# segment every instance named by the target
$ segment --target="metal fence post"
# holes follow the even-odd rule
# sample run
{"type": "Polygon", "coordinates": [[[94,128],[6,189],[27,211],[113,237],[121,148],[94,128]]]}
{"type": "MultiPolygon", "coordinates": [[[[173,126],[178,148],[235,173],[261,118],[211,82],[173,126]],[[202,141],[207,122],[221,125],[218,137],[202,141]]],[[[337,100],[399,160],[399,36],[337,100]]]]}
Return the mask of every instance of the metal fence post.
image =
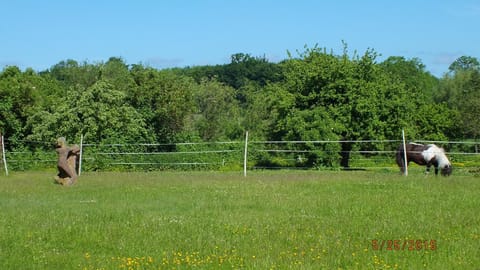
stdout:
{"type": "Polygon", "coordinates": [[[404,159],[404,175],[407,176],[408,176],[408,164],[407,157],[406,146],[405,133],[403,128],[402,130],[402,139],[403,143],[404,159]]]}
{"type": "Polygon", "coordinates": [[[2,155],[2,159],[4,164],[5,172],[6,176],[8,176],[8,170],[6,158],[5,152],[4,141],[4,136],[2,135],[0,136],[0,140],[2,155]]]}
{"type": "Polygon", "coordinates": [[[246,131],[245,139],[244,156],[244,177],[248,176],[247,175],[247,159],[248,143],[248,131],[246,131]]]}

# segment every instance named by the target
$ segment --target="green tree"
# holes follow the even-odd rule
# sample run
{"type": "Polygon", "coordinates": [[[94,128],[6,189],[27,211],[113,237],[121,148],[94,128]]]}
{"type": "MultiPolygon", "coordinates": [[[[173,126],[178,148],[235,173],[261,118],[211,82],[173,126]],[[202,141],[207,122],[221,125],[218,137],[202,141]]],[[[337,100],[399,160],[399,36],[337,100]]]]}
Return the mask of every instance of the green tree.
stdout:
{"type": "MultiPolygon", "coordinates": [[[[286,81],[281,85],[294,96],[294,110],[289,112],[284,118],[288,120],[289,114],[296,117],[296,123],[303,123],[298,119],[298,115],[307,115],[315,112],[320,115],[309,119],[324,119],[325,130],[331,129],[340,140],[341,167],[349,167],[350,153],[356,141],[361,140],[380,140],[398,138],[402,128],[407,127],[414,131],[418,129],[415,125],[438,126],[446,125],[443,117],[433,117],[429,114],[419,116],[418,111],[426,111],[426,108],[434,108],[436,112],[444,112],[431,103],[412,81],[410,86],[402,81],[398,73],[376,63],[377,53],[372,50],[368,50],[361,56],[355,55],[349,56],[345,45],[343,55],[335,55],[319,48],[315,47],[299,54],[299,58],[292,58],[284,63],[286,81]]],[[[373,142],[360,144],[359,148],[381,150],[382,145],[373,142]]],[[[306,133],[299,134],[298,130],[292,125],[286,129],[284,134],[297,133],[299,138],[308,137],[306,133]]],[[[421,136],[431,136],[434,131],[426,130],[428,133],[421,136]]]]}
{"type": "Polygon", "coordinates": [[[268,83],[278,81],[281,79],[281,73],[278,65],[268,61],[265,56],[261,57],[254,57],[249,54],[241,53],[236,53],[231,56],[231,62],[228,64],[223,66],[223,74],[219,78],[219,80],[236,89],[240,89],[250,82],[254,82],[263,87],[268,83]]]}
{"type": "Polygon", "coordinates": [[[0,133],[12,139],[23,139],[23,125],[26,119],[28,107],[33,105],[31,101],[32,91],[32,87],[22,87],[20,82],[21,72],[17,67],[6,67],[0,75],[0,133]]]}
{"type": "Polygon", "coordinates": [[[50,75],[55,79],[62,83],[67,87],[74,87],[79,86],[85,88],[91,86],[99,80],[101,75],[100,65],[90,64],[86,62],[79,64],[76,60],[68,59],[70,60],[61,61],[57,64],[53,66],[48,70],[42,73],[45,75],[50,75]]]}
{"type": "Polygon", "coordinates": [[[214,79],[238,90],[250,83],[254,83],[262,87],[271,82],[276,82],[282,79],[281,69],[279,65],[275,63],[271,63],[265,56],[259,57],[255,57],[247,53],[238,53],[231,55],[230,63],[221,65],[211,66],[203,66],[189,67],[182,69],[177,69],[176,72],[194,78],[199,83],[205,79],[214,79]]]}
{"type": "Polygon", "coordinates": [[[0,132],[6,136],[10,141],[9,145],[12,147],[21,146],[21,142],[31,131],[27,124],[28,119],[35,113],[39,111],[42,107],[51,106],[56,103],[55,99],[61,91],[61,87],[56,81],[40,76],[31,69],[28,69],[22,73],[18,67],[11,66],[4,69],[0,74],[0,132]]]}
{"type": "Polygon", "coordinates": [[[151,142],[152,138],[148,131],[147,126],[141,114],[137,112],[134,108],[127,103],[126,94],[120,91],[114,89],[113,85],[105,81],[101,80],[86,89],[71,88],[68,93],[64,98],[62,102],[51,108],[46,108],[42,111],[32,116],[28,123],[33,131],[29,138],[34,140],[49,141],[53,141],[58,137],[62,136],[67,138],[67,140],[74,140],[78,141],[82,133],[87,140],[94,143],[151,142]]]}
{"type": "Polygon", "coordinates": [[[418,91],[422,93],[433,102],[434,95],[438,88],[439,80],[428,72],[425,65],[417,58],[409,59],[399,56],[391,56],[378,65],[394,80],[397,79],[399,83],[403,83],[411,91],[418,91]]]}
{"type": "Polygon", "coordinates": [[[157,140],[161,142],[175,142],[177,135],[183,131],[187,118],[191,115],[194,110],[194,104],[193,95],[196,84],[192,79],[182,75],[178,75],[171,71],[159,71],[152,68],[146,68],[140,65],[134,65],[131,71],[136,87],[132,88],[128,93],[130,103],[142,114],[144,119],[155,135],[157,140]]]}
{"type": "Polygon", "coordinates": [[[449,71],[452,72],[464,71],[473,70],[480,70],[480,63],[477,58],[469,56],[462,56],[455,60],[449,67],[449,71]]]}
{"type": "Polygon", "coordinates": [[[241,126],[242,120],[240,109],[238,102],[235,98],[235,89],[213,80],[204,80],[194,89],[194,96],[195,106],[197,110],[192,116],[191,125],[192,132],[197,132],[204,141],[229,140],[241,139],[244,132],[241,126]]]}
{"type": "Polygon", "coordinates": [[[247,104],[246,98],[247,92],[250,88],[263,88],[269,83],[278,82],[283,79],[280,65],[278,64],[269,62],[265,56],[261,57],[255,57],[245,53],[237,53],[232,55],[231,56],[231,62],[223,65],[190,67],[183,69],[175,69],[176,73],[188,76],[192,78],[198,83],[200,83],[206,79],[209,80],[215,80],[233,88],[236,90],[236,98],[244,108],[247,104]]]}
{"type": "MultiPolygon", "coordinates": [[[[462,64],[462,68],[456,68],[454,72],[446,75],[442,78],[439,91],[436,96],[436,101],[446,103],[450,109],[456,111],[456,117],[451,120],[454,124],[455,129],[452,129],[451,136],[458,138],[473,138],[477,139],[480,135],[480,101],[480,69],[474,65],[468,67],[462,64]]],[[[456,60],[451,66],[457,66],[459,65],[456,60]]]]}
{"type": "Polygon", "coordinates": [[[112,57],[105,63],[100,65],[100,78],[111,83],[117,91],[121,91],[126,93],[136,86],[134,79],[130,72],[127,64],[120,58],[112,57]]]}
{"type": "MultiPolygon", "coordinates": [[[[283,83],[277,83],[273,84],[269,84],[261,91],[252,91],[247,95],[248,105],[245,115],[245,120],[244,125],[247,130],[252,131],[252,139],[272,141],[302,141],[329,140],[338,140],[338,136],[334,131],[338,126],[323,107],[315,107],[311,109],[302,109],[298,108],[295,93],[291,92],[287,86],[283,83]]],[[[338,158],[339,146],[332,144],[326,144],[316,145],[312,143],[296,144],[288,147],[301,151],[306,151],[303,157],[298,159],[299,165],[312,167],[327,166],[334,166],[338,158]]]]}
{"type": "Polygon", "coordinates": [[[295,107],[295,96],[287,90],[282,84],[277,83],[275,84],[270,84],[263,88],[261,92],[254,88],[250,90],[247,96],[247,106],[243,125],[246,130],[250,131],[252,139],[279,141],[285,137],[288,131],[285,126],[285,119],[295,107]]]}

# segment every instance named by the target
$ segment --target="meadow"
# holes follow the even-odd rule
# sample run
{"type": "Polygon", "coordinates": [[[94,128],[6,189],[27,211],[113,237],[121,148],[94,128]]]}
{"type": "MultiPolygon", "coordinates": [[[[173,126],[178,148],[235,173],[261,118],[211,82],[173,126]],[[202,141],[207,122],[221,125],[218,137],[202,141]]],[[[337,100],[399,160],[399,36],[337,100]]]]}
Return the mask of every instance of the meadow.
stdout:
{"type": "Polygon", "coordinates": [[[84,173],[75,186],[67,187],[53,184],[54,172],[13,172],[8,177],[0,175],[0,269],[296,269],[478,269],[480,265],[480,178],[467,175],[454,175],[448,178],[413,172],[406,178],[395,172],[349,171],[264,171],[250,172],[246,178],[239,173],[225,172],[126,172],[84,173]]]}

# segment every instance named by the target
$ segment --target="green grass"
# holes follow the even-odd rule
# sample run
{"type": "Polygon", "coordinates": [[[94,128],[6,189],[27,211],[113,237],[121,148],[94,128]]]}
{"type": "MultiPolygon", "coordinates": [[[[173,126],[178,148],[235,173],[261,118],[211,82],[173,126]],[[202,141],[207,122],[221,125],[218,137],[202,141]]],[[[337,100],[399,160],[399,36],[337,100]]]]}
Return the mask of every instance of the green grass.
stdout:
{"type": "Polygon", "coordinates": [[[408,177],[402,177],[396,172],[253,172],[246,178],[236,173],[203,172],[101,173],[84,173],[76,186],[66,187],[53,184],[54,172],[28,173],[13,173],[8,177],[0,176],[0,269],[448,269],[478,269],[480,262],[480,180],[472,176],[433,177],[414,172],[408,177]],[[383,240],[399,240],[399,247],[391,246],[393,250],[387,250],[388,242],[379,250],[375,250],[371,242],[376,240],[380,246],[383,240]],[[427,248],[412,246],[410,240],[427,240],[427,248]]]}

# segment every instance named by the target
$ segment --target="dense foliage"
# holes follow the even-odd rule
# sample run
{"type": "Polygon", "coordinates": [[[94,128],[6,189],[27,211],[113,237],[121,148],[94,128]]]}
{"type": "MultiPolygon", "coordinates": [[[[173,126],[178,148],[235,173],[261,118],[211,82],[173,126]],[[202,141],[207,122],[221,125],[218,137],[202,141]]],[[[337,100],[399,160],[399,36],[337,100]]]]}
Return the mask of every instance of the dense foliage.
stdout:
{"type": "MultiPolygon", "coordinates": [[[[346,44],[343,53],[338,55],[318,47],[309,48],[278,63],[271,63],[264,57],[256,57],[241,53],[232,55],[231,63],[223,65],[190,67],[160,70],[138,64],[129,65],[120,58],[112,57],[107,62],[93,63],[79,63],[74,60],[63,61],[42,72],[36,72],[30,69],[23,71],[14,66],[5,67],[0,73],[0,131],[8,141],[7,148],[26,148],[26,141],[54,142],[57,136],[64,136],[75,142],[82,135],[91,143],[169,143],[190,141],[203,142],[226,140],[242,140],[245,132],[249,131],[252,139],[283,141],[339,140],[343,143],[315,147],[306,143],[297,148],[309,150],[303,165],[312,166],[338,166],[349,167],[349,152],[356,147],[380,150],[383,146],[375,143],[355,145],[356,140],[396,139],[404,128],[411,138],[439,140],[466,138],[478,138],[480,134],[480,67],[477,58],[464,56],[455,61],[442,78],[436,78],[427,71],[419,59],[406,59],[402,57],[390,57],[379,63],[377,53],[370,49],[362,54],[349,54],[346,44]]],[[[40,146],[46,148],[52,146],[48,143],[40,146]]]]}

